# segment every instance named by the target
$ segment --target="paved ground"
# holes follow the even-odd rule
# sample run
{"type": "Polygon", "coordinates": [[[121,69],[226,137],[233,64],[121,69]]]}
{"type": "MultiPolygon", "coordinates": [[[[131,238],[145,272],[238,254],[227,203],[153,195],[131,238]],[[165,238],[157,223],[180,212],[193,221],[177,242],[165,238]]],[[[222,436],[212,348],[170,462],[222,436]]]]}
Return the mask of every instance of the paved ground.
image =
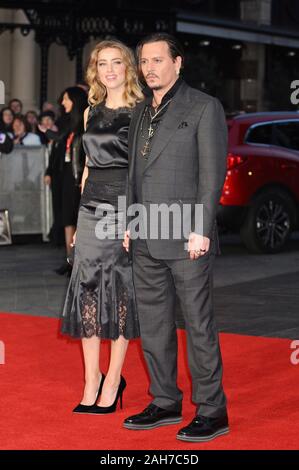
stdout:
{"type": "MultiPolygon", "coordinates": [[[[226,235],[221,237],[222,255],[217,257],[215,269],[215,314],[220,331],[242,334],[299,339],[299,234],[295,234],[284,253],[276,255],[250,255],[242,245],[238,237],[226,235]]],[[[54,268],[60,265],[63,259],[63,250],[39,243],[33,244],[6,246],[0,246],[0,311],[22,313],[34,315],[57,317],[60,313],[68,281],[66,277],[59,276],[53,272],[54,268]]]]}

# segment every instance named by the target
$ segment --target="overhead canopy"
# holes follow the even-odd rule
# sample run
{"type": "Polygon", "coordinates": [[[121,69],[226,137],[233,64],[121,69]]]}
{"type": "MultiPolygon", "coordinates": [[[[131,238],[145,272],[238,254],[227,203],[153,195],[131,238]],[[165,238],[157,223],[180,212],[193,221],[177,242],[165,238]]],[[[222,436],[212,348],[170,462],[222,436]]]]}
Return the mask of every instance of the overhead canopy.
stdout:
{"type": "Polygon", "coordinates": [[[75,56],[78,50],[82,49],[92,36],[99,37],[116,36],[121,39],[125,38],[128,43],[133,43],[146,34],[156,31],[174,31],[175,26],[174,13],[170,7],[171,2],[152,0],[148,2],[149,8],[139,1],[131,0],[125,2],[112,0],[108,2],[97,2],[86,0],[12,0],[8,1],[1,1],[1,8],[22,9],[29,20],[28,24],[20,25],[5,23],[0,24],[0,30],[20,28],[24,35],[27,30],[34,29],[37,43],[48,45],[55,42],[65,45],[71,59],[75,56]]]}

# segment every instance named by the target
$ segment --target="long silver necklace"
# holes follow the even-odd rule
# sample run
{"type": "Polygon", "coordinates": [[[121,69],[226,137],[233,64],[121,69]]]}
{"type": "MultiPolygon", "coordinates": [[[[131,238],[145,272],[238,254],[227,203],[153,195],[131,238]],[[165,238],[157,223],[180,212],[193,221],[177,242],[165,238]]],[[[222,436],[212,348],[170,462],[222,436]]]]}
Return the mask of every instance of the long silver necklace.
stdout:
{"type": "MultiPolygon", "coordinates": [[[[152,138],[154,134],[155,130],[153,126],[152,125],[153,121],[170,102],[172,98],[170,98],[153,116],[151,113],[149,108],[150,124],[148,129],[148,133],[143,149],[140,151],[144,158],[149,153],[150,147],[150,141],[152,138]]],[[[142,118],[141,129],[143,129],[143,124],[147,108],[146,108],[142,118]]]]}

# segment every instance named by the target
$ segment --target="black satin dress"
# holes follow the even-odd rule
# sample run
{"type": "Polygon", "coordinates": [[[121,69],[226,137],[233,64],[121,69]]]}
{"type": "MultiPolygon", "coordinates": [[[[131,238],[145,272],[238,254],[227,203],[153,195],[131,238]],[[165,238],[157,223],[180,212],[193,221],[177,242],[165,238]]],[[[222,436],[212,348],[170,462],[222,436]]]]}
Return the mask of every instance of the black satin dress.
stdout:
{"type": "Polygon", "coordinates": [[[96,336],[107,339],[117,339],[121,334],[127,339],[139,337],[139,328],[132,276],[132,267],[127,254],[122,245],[123,240],[125,207],[118,204],[118,197],[125,197],[128,172],[128,131],[131,115],[130,108],[109,109],[102,103],[90,108],[85,134],[83,136],[83,145],[88,159],[87,163],[89,171],[81,198],[77,228],[74,263],[62,316],[62,333],[78,338],[96,336]]]}

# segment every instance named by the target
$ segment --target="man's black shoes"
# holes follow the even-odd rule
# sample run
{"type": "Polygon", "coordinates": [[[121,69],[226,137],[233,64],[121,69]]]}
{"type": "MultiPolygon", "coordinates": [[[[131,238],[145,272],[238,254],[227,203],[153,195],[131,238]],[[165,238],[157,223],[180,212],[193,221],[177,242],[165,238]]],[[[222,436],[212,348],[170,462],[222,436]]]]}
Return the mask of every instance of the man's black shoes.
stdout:
{"type": "Polygon", "coordinates": [[[229,431],[228,419],[227,415],[220,418],[214,418],[197,415],[188,426],[185,427],[180,430],[177,435],[177,439],[180,440],[190,442],[204,442],[209,441],[217,437],[228,433],[229,431]]]}
{"type": "MultiPolygon", "coordinates": [[[[180,430],[177,435],[177,439],[180,440],[190,442],[207,442],[217,437],[228,433],[229,431],[228,419],[227,415],[217,418],[208,417],[197,415],[188,426],[185,427],[180,430]]],[[[149,430],[157,427],[174,424],[179,424],[182,420],[181,412],[177,411],[163,409],[153,404],[151,404],[139,414],[131,416],[124,421],[124,427],[133,430],[149,430]]]]}
{"type": "Polygon", "coordinates": [[[151,404],[146,408],[139,414],[128,417],[124,422],[124,427],[128,429],[135,430],[149,430],[158,427],[166,425],[178,424],[182,421],[182,417],[181,412],[163,409],[153,404],[151,404]]]}

